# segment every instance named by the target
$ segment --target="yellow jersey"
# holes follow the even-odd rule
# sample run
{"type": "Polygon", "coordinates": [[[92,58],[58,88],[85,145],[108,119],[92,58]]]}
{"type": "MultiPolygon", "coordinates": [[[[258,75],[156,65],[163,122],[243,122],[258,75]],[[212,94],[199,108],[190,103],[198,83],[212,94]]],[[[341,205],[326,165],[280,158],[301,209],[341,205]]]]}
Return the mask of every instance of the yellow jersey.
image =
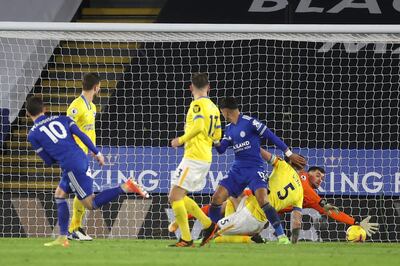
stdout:
{"type": "Polygon", "coordinates": [[[301,209],[303,204],[303,190],[300,178],[297,172],[286,162],[280,158],[276,158],[273,164],[274,168],[269,178],[269,190],[270,192],[269,197],[270,203],[276,210],[278,212],[281,210],[290,206],[301,209]]]}
{"type": "MultiPolygon", "coordinates": [[[[90,104],[82,94],[81,96],[75,99],[70,105],[67,110],[67,115],[73,119],[81,131],[85,133],[96,146],[95,120],[96,112],[96,106],[91,101],[90,104]]],[[[80,139],[75,136],[74,137],[77,143],[86,154],[88,153],[88,149],[86,145],[82,143],[80,139]]]]}
{"type": "Polygon", "coordinates": [[[212,146],[214,140],[219,140],[222,134],[219,108],[207,97],[201,97],[191,102],[186,118],[185,125],[185,134],[179,138],[179,142],[184,145],[184,158],[194,160],[202,161],[211,163],[212,159],[212,146]]]}

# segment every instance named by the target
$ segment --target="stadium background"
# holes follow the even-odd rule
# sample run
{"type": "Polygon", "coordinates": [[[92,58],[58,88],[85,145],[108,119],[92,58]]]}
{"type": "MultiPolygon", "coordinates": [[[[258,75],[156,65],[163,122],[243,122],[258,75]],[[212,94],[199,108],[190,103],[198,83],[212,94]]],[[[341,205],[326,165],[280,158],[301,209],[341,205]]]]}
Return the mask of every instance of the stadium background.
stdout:
{"type": "MultiPolygon", "coordinates": [[[[337,43],[328,51],[318,50],[325,44],[315,43],[256,40],[236,41],[187,43],[181,42],[150,42],[124,49],[86,48],[84,56],[117,56],[125,58],[120,65],[124,71],[100,73],[104,79],[116,80],[115,88],[97,103],[103,106],[97,117],[98,144],[104,146],[167,147],[168,141],[182,131],[185,111],[191,100],[189,91],[184,89],[188,87],[191,73],[201,71],[210,73],[213,100],[225,95],[236,95],[242,103],[242,111],[259,117],[291,146],[306,149],[359,149],[368,150],[399,149],[399,59],[396,45],[388,45],[384,53],[378,51],[373,43],[357,50],[337,43]],[[179,105],[174,99],[180,99],[179,105]]],[[[186,7],[184,1],[150,1],[153,7],[148,14],[130,15],[104,15],[93,13],[90,8],[104,5],[113,8],[127,3],[123,1],[84,1],[72,17],[74,21],[125,20],[156,22],[285,23],[338,23],[377,23],[398,22],[398,11],[386,3],[380,6],[381,14],[371,14],[367,11],[355,21],[352,13],[344,10],[335,14],[322,13],[320,17],[308,18],[296,12],[297,5],[292,0],[289,7],[278,11],[272,16],[244,12],[243,6],[229,3],[230,9],[238,12],[223,12],[229,1],[202,1],[201,8],[194,6],[186,7]],[[203,15],[213,9],[213,14],[203,15]]],[[[42,235],[51,235],[56,222],[51,186],[35,190],[29,183],[48,180],[49,172],[30,174],[3,170],[0,203],[0,236],[28,236],[31,231],[39,236],[37,226],[48,223],[50,229],[43,230],[42,235]],[[23,219],[30,214],[22,214],[25,204],[40,204],[43,212],[37,221],[23,219]],[[22,190],[11,186],[15,180],[28,185],[22,190]],[[18,202],[13,201],[13,195],[18,195],[18,202]],[[25,196],[29,198],[28,202],[20,201],[25,196]]],[[[384,241],[399,239],[399,194],[393,189],[384,190],[368,195],[358,192],[341,193],[337,195],[328,192],[326,196],[346,212],[356,216],[368,214],[377,217],[380,224],[390,224],[392,228],[382,226],[373,239],[384,241]]],[[[166,231],[168,220],[166,211],[168,207],[165,190],[153,193],[152,203],[144,203],[141,208],[149,210],[144,217],[135,217],[137,224],[127,226],[140,227],[138,231],[127,233],[141,238],[152,237],[171,237],[166,231]]],[[[22,147],[23,136],[14,134],[15,129],[21,130],[25,114],[23,108],[15,120],[6,122],[7,110],[3,110],[2,136],[3,158],[11,154],[26,155],[26,147],[22,147]]],[[[51,94],[52,83],[45,83],[50,79],[80,79],[82,72],[62,72],[42,71],[30,93],[51,94]]],[[[112,231],[119,211],[126,201],[122,197],[118,202],[105,207],[106,211],[93,213],[112,231]]],[[[69,47],[68,43],[57,46],[49,60],[46,69],[57,66],[59,56],[81,55],[82,50],[69,47]]],[[[327,228],[318,228],[323,240],[344,239],[345,225],[330,222],[327,228]]],[[[1,159],[3,169],[17,166],[23,168],[28,166],[1,159]]],[[[318,226],[312,223],[311,218],[305,217],[305,229],[318,226]]],[[[197,200],[207,204],[208,197],[197,195],[197,200]]],[[[142,8],[145,1],[132,1],[138,5],[132,8],[142,8]]],[[[323,6],[322,1],[313,1],[314,6],[323,6]]],[[[108,232],[87,232],[107,236],[108,232]]],[[[330,9],[342,1],[337,1],[325,9],[330,9]]],[[[241,1],[249,6],[251,1],[241,1]]],[[[64,99],[63,105],[72,99],[64,99]]]]}

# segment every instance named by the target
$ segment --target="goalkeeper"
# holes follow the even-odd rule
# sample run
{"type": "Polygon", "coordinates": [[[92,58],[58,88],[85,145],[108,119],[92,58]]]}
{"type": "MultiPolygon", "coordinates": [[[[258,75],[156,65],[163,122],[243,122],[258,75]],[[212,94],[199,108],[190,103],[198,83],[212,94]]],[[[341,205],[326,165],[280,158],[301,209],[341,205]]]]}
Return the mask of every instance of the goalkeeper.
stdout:
{"type": "MultiPolygon", "coordinates": [[[[348,225],[360,225],[366,232],[369,237],[373,234],[378,230],[378,223],[370,223],[369,221],[371,217],[369,216],[362,220],[354,218],[341,211],[335,206],[329,203],[324,199],[319,196],[316,191],[324,180],[325,174],[325,170],[321,167],[313,166],[308,169],[308,171],[303,170],[299,173],[304,193],[303,208],[311,208],[316,210],[322,215],[326,215],[335,220],[344,223],[348,225]]],[[[291,211],[292,208],[286,208],[281,211],[286,212],[291,211]]],[[[265,159],[265,153],[262,151],[263,158],[265,159]]]]}

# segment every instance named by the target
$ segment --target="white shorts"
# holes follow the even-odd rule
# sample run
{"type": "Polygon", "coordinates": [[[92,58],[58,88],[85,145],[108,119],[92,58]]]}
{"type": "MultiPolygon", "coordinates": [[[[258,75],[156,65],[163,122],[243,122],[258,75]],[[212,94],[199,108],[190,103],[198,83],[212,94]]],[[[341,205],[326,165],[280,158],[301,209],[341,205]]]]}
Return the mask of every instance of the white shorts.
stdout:
{"type": "Polygon", "coordinates": [[[261,232],[264,228],[266,222],[261,222],[255,218],[247,208],[246,209],[245,202],[248,197],[244,197],[241,201],[236,211],[232,214],[218,221],[218,225],[220,229],[220,233],[223,235],[254,235],[261,232]]]}
{"type": "Polygon", "coordinates": [[[181,162],[177,168],[171,179],[171,187],[176,186],[180,187],[190,192],[200,191],[205,187],[206,183],[206,177],[210,169],[211,163],[206,162],[187,159],[183,158],[181,162]]]}

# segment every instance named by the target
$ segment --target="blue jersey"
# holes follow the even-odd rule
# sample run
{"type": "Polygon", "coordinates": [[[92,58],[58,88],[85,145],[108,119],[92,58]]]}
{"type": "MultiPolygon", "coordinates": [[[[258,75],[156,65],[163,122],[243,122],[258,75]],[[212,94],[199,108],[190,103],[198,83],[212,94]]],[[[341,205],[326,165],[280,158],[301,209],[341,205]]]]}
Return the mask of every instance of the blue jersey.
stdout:
{"type": "Polygon", "coordinates": [[[236,124],[230,123],[225,128],[225,134],[220,146],[216,148],[219,153],[223,153],[228,146],[232,146],[235,156],[234,166],[245,167],[263,167],[264,163],[260,151],[262,139],[267,139],[273,142],[277,147],[283,151],[287,150],[287,145],[279,138],[265,125],[256,119],[245,115],[240,115],[236,124]]]}
{"type": "Polygon", "coordinates": [[[79,130],[75,123],[71,118],[64,116],[56,116],[48,117],[44,115],[36,119],[33,126],[30,131],[28,136],[28,140],[32,145],[32,147],[36,152],[45,162],[48,166],[54,163],[59,163],[62,169],[75,169],[79,167],[85,168],[88,164],[88,160],[86,155],[78,145],[73,137],[73,134],[81,138],[89,147],[96,155],[98,151],[94,146],[87,136],[79,130]]]}

